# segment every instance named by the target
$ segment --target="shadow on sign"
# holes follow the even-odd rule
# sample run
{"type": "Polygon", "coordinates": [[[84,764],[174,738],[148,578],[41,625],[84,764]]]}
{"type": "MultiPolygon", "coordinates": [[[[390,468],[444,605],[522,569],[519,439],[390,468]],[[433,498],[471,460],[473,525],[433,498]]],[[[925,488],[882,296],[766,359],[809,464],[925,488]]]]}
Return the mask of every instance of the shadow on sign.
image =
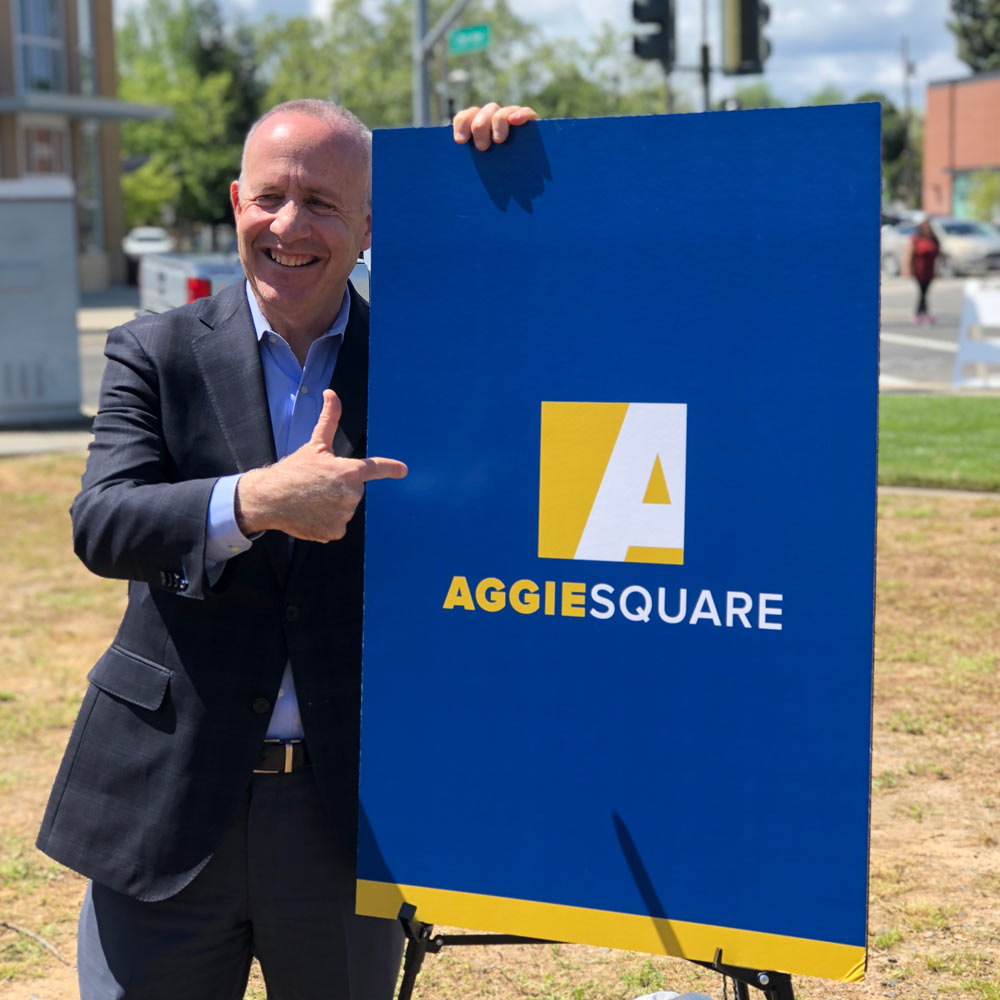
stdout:
{"type": "MultiPolygon", "coordinates": [[[[617,812],[612,812],[613,820],[617,836],[630,871],[645,905],[646,911],[652,916],[668,917],[667,911],[659,898],[635,844],[623,820],[617,812]]],[[[670,929],[666,919],[653,921],[665,953],[677,956],[683,954],[679,941],[670,929]]]]}
{"type": "Polygon", "coordinates": [[[500,210],[506,212],[512,199],[526,212],[533,213],[533,200],[544,194],[546,182],[552,182],[551,168],[537,127],[530,123],[512,130],[503,145],[491,147],[485,154],[477,150],[469,142],[469,152],[476,169],[491,199],[500,210]],[[512,159],[514,149],[518,154],[512,159]]]}

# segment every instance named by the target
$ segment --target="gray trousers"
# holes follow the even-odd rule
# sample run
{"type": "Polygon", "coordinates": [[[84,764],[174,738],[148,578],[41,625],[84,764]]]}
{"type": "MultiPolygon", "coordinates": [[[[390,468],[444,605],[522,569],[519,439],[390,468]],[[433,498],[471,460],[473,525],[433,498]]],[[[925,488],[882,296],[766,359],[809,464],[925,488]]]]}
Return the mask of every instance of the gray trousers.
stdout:
{"type": "Polygon", "coordinates": [[[255,775],[243,806],[211,860],[194,881],[174,897],[153,903],[141,902],[93,883],[88,886],[79,924],[78,961],[80,1000],[242,1000],[253,955],[258,957],[271,1000],[392,1000],[404,941],[397,921],[357,916],[354,912],[354,860],[343,846],[319,798],[310,769],[287,774],[255,775]]]}

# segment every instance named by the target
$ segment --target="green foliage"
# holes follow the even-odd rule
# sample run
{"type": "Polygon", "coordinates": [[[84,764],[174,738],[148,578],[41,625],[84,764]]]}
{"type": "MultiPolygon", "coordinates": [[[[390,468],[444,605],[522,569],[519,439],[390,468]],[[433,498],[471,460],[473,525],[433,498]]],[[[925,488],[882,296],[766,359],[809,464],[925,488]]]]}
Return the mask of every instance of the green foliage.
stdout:
{"type": "Polygon", "coordinates": [[[891,948],[902,940],[902,933],[896,928],[891,928],[876,935],[873,940],[873,945],[876,949],[883,950],[887,950],[891,948]]]}
{"type": "Polygon", "coordinates": [[[952,18],[947,24],[957,40],[958,57],[976,74],[1000,69],[1000,0],[950,0],[952,18]]]}
{"type": "MultiPolygon", "coordinates": [[[[660,70],[633,58],[625,36],[606,24],[596,36],[583,43],[571,40],[538,41],[538,32],[512,12],[506,0],[479,0],[467,7],[457,25],[489,22],[492,42],[484,52],[449,57],[444,36],[433,55],[434,77],[445,80],[456,70],[462,70],[467,82],[449,84],[454,108],[498,100],[531,105],[545,118],[654,113],[665,110],[664,84],[660,70]]],[[[412,119],[411,60],[399,56],[410,51],[412,28],[412,4],[405,0],[383,0],[375,11],[361,0],[332,0],[330,22],[309,18],[278,19],[273,17],[261,24],[257,37],[262,73],[267,83],[263,106],[306,96],[326,96],[350,108],[371,127],[407,125],[412,119]]],[[[432,120],[445,121],[450,109],[440,92],[432,103],[432,120]]],[[[430,5],[429,22],[434,23],[451,4],[437,0],[430,5]]],[[[688,110],[685,102],[675,102],[674,110],[688,110]]]]}
{"type": "Polygon", "coordinates": [[[242,136],[259,111],[259,92],[254,73],[254,47],[245,29],[237,29],[229,39],[224,35],[221,16],[216,0],[147,0],[146,7],[129,9],[117,37],[119,64],[119,95],[126,100],[164,105],[173,110],[170,120],[126,121],[121,128],[125,159],[142,164],[122,177],[127,219],[130,225],[171,221],[216,223],[230,219],[226,190],[238,171],[242,136]]]}
{"type": "Polygon", "coordinates": [[[986,221],[991,221],[1000,216],[1000,171],[994,170],[983,170],[975,172],[972,176],[968,194],[968,199],[974,218],[986,221]]]}
{"type": "Polygon", "coordinates": [[[737,88],[732,95],[739,101],[741,108],[746,109],[773,108],[783,107],[785,102],[773,92],[765,81],[760,81],[737,88]]]}
{"type": "Polygon", "coordinates": [[[646,993],[652,993],[666,989],[664,970],[660,968],[651,960],[647,959],[641,968],[636,972],[628,971],[622,974],[621,979],[623,984],[631,991],[640,991],[646,993]]]}
{"type": "MultiPolygon", "coordinates": [[[[541,44],[528,58],[522,58],[517,74],[523,89],[524,103],[529,103],[544,117],[585,117],[663,113],[666,109],[666,91],[660,67],[633,58],[627,34],[618,32],[609,24],[604,24],[597,36],[582,44],[571,40],[541,44]]],[[[675,113],[692,110],[686,99],[674,93],[670,107],[675,113]]]]}
{"type": "Polygon", "coordinates": [[[807,98],[805,103],[810,106],[833,105],[843,104],[847,103],[847,96],[842,90],[834,85],[825,85],[807,98]]]}
{"type": "Polygon", "coordinates": [[[890,200],[899,200],[912,205],[918,205],[920,199],[922,143],[920,121],[911,113],[909,117],[897,108],[885,94],[874,90],[857,96],[854,102],[879,102],[882,109],[882,152],[883,174],[887,194],[890,200]]]}

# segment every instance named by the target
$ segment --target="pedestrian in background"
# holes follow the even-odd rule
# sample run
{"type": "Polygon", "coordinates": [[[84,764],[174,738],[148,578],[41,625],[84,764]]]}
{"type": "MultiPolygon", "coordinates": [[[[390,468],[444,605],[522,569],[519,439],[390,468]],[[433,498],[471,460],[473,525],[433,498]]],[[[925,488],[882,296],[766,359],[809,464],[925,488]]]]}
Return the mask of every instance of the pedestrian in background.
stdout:
{"type": "Polygon", "coordinates": [[[915,324],[934,323],[934,317],[928,312],[927,293],[934,278],[936,259],[940,252],[940,245],[928,219],[923,219],[911,238],[911,251],[910,262],[911,272],[918,285],[919,295],[915,309],[914,320],[915,324]]]}

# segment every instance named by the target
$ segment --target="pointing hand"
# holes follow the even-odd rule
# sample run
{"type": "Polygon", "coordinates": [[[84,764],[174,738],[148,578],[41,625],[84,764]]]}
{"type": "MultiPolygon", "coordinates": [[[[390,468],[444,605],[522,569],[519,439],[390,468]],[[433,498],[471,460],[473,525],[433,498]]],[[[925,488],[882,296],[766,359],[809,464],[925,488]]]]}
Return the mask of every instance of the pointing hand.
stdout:
{"type": "Polygon", "coordinates": [[[342,538],[363,496],[366,482],[384,478],[401,479],[407,475],[407,466],[396,460],[378,457],[359,459],[337,457],[332,449],[342,410],[340,400],[331,389],[324,390],[323,408],[308,442],[275,465],[245,473],[238,482],[236,493],[236,518],[241,531],[248,536],[266,530],[280,530],[295,538],[325,542],[342,538]]]}

